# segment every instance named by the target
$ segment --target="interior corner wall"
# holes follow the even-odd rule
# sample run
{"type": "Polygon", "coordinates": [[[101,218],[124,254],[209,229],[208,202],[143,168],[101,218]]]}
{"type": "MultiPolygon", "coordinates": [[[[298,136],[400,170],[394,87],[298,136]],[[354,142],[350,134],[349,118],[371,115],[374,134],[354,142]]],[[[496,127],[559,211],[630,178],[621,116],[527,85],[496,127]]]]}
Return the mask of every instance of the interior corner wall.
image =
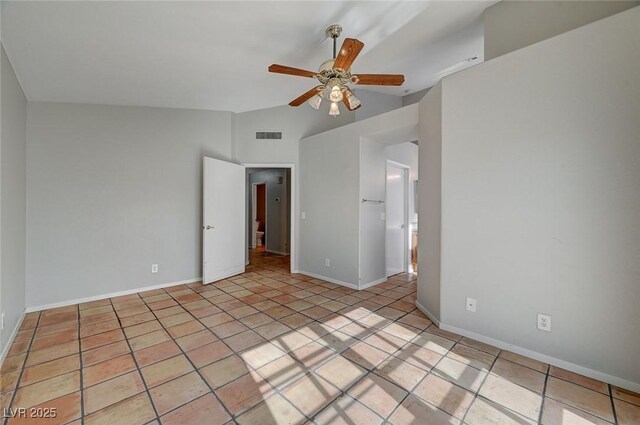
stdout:
{"type": "Polygon", "coordinates": [[[0,113],[1,128],[0,135],[0,290],[1,294],[0,309],[5,316],[5,327],[0,336],[0,352],[4,353],[8,343],[19,322],[25,307],[26,228],[26,162],[27,100],[17,79],[3,46],[1,50],[0,113]]]}
{"type": "Polygon", "coordinates": [[[232,156],[232,113],[210,111],[157,108],[28,102],[27,179],[27,306],[35,307],[156,285],[199,279],[201,275],[202,156],[209,156],[229,161],[232,156]],[[151,274],[151,264],[159,264],[159,273],[151,274]]]}
{"type": "Polygon", "coordinates": [[[355,121],[361,121],[371,117],[403,107],[403,97],[360,89],[356,89],[354,93],[362,102],[362,106],[355,111],[355,121]]]}
{"type": "Polygon", "coordinates": [[[579,0],[573,1],[563,0],[534,1],[518,0],[520,1],[500,1],[486,9],[483,14],[485,28],[484,33],[484,53],[485,61],[549,38],[639,5],[640,1],[583,1],[579,0]]]}
{"type": "Polygon", "coordinates": [[[417,301],[422,309],[427,311],[432,319],[439,321],[441,317],[441,224],[442,196],[441,189],[442,177],[442,83],[437,83],[423,98],[419,104],[419,161],[420,177],[418,183],[418,216],[419,220],[417,301]]]}
{"type": "Polygon", "coordinates": [[[306,216],[299,224],[300,244],[299,272],[356,287],[358,283],[359,247],[359,139],[355,127],[351,125],[304,139],[300,143],[300,212],[306,216]],[[325,259],[329,259],[329,266],[325,265],[325,259]]]}
{"type": "MultiPolygon", "coordinates": [[[[365,203],[359,202],[360,218],[360,285],[366,285],[386,279],[386,231],[385,222],[380,215],[385,212],[385,204],[365,203]]],[[[358,199],[385,200],[386,192],[386,166],[385,145],[361,137],[360,142],[359,194],[358,199]]]]}
{"type": "Polygon", "coordinates": [[[429,87],[422,90],[412,93],[406,95],[402,97],[402,106],[406,106],[420,102],[424,97],[426,94],[432,87],[429,87]]]}
{"type": "Polygon", "coordinates": [[[640,8],[633,8],[447,77],[442,84],[442,223],[441,320],[453,330],[460,330],[514,346],[524,353],[595,378],[639,392],[640,314],[640,261],[640,166],[640,78],[640,8]],[[551,333],[536,330],[536,313],[550,314],[553,324],[551,333]],[[477,313],[465,311],[465,297],[477,298],[477,313]]]}

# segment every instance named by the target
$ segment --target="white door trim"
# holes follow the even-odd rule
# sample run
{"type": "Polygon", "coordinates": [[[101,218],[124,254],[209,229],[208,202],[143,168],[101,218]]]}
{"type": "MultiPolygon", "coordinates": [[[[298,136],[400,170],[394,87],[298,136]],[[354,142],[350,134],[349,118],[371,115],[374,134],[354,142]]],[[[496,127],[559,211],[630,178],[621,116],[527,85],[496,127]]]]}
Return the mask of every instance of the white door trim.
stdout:
{"type": "MultiPolygon", "coordinates": [[[[403,273],[409,273],[409,266],[411,262],[411,236],[409,226],[409,183],[410,167],[411,166],[387,159],[385,169],[385,201],[386,201],[387,184],[386,173],[387,167],[390,166],[401,169],[403,171],[404,213],[404,238],[403,273]]],[[[388,203],[385,202],[385,219],[388,215],[388,203]]],[[[385,251],[386,249],[386,225],[385,227],[385,251]]],[[[386,250],[385,252],[385,260],[386,258],[386,250]]]]}
{"type": "Polygon", "coordinates": [[[296,173],[295,164],[291,163],[243,163],[244,169],[255,168],[265,169],[274,168],[288,168],[291,170],[290,174],[291,178],[290,187],[290,214],[291,218],[290,223],[289,243],[290,259],[290,272],[295,274],[296,270],[295,267],[297,263],[296,248],[297,227],[296,225],[297,217],[296,213],[297,209],[296,187],[296,173]]]}

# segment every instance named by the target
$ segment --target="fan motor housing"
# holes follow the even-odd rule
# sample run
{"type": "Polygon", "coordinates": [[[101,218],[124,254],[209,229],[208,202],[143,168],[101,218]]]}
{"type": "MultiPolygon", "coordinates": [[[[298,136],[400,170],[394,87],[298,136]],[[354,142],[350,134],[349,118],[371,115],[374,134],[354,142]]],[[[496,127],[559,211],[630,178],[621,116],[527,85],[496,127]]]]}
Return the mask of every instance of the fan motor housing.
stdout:
{"type": "Polygon", "coordinates": [[[335,59],[329,59],[322,63],[319,68],[318,73],[324,73],[322,72],[333,70],[333,66],[335,62],[335,59]]]}

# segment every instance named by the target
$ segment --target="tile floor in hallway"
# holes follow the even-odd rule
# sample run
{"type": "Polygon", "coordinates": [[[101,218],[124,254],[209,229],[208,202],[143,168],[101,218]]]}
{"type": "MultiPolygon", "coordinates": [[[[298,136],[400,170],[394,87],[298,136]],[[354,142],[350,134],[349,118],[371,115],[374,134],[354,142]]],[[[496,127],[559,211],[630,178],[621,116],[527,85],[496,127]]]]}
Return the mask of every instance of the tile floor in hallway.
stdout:
{"type": "Polygon", "coordinates": [[[24,408],[43,407],[26,413],[46,414],[48,408],[56,408],[55,419],[32,419],[15,416],[4,421],[9,424],[220,424],[433,424],[640,424],[640,395],[440,330],[415,308],[415,275],[399,275],[378,286],[360,292],[312,278],[287,273],[289,258],[254,252],[246,274],[210,285],[190,284],[28,314],[2,367],[1,398],[3,407],[24,408]]]}

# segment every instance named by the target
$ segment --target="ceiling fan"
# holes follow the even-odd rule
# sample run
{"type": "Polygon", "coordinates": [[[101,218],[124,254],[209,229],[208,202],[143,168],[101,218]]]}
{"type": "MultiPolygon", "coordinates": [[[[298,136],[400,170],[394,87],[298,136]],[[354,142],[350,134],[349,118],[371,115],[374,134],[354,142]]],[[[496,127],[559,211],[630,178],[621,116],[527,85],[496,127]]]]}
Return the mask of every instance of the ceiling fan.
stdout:
{"type": "Polygon", "coordinates": [[[342,101],[349,111],[353,111],[361,107],[361,102],[353,93],[346,84],[365,85],[400,86],[404,83],[404,75],[398,74],[351,74],[351,66],[365,45],[357,39],[346,38],[339,52],[336,51],[337,38],[341,35],[342,29],[341,25],[332,25],[326,29],[326,34],[333,39],[333,58],[321,63],[318,72],[314,72],[282,65],[274,64],[268,68],[269,72],[298,76],[317,79],[321,84],[317,86],[290,102],[290,106],[296,107],[307,101],[313,108],[318,109],[324,97],[332,102],[329,111],[329,115],[336,116],[340,114],[338,103],[342,101]]]}

